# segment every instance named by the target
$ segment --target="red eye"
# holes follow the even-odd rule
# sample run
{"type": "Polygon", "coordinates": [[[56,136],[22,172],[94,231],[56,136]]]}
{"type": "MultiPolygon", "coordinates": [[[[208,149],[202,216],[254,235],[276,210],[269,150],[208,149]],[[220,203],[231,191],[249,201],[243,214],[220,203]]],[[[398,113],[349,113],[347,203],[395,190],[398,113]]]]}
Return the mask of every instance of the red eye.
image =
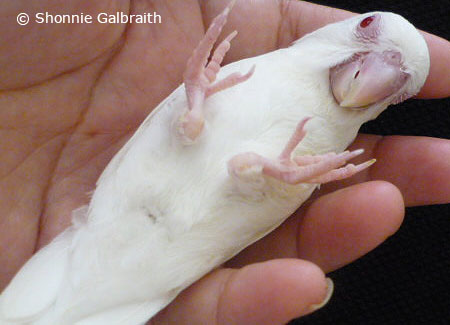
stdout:
{"type": "Polygon", "coordinates": [[[367,17],[361,21],[360,26],[361,28],[365,28],[370,25],[373,20],[374,20],[374,16],[371,16],[367,17]]]}

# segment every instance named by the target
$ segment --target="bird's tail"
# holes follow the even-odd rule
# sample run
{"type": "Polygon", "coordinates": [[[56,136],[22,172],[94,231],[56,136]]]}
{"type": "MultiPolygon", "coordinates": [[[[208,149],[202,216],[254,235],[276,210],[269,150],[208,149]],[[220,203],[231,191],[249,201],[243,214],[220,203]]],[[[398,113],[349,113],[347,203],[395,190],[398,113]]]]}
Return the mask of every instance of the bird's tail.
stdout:
{"type": "Polygon", "coordinates": [[[70,228],[61,234],[50,243],[39,251],[23,266],[0,296],[0,325],[5,325],[32,324],[45,313],[54,303],[65,276],[69,258],[69,253],[74,231],[70,228]]]}

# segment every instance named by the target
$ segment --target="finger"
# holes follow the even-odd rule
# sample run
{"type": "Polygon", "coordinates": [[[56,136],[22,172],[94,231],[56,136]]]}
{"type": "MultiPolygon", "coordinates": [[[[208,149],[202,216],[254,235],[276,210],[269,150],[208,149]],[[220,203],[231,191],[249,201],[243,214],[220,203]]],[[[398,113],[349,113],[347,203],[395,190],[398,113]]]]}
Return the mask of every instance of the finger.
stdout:
{"type": "Polygon", "coordinates": [[[246,249],[226,264],[230,266],[241,266],[249,263],[283,257],[299,257],[317,263],[325,272],[329,272],[354,260],[365,254],[377,246],[396,231],[403,220],[404,208],[402,197],[397,188],[391,184],[386,182],[374,181],[351,186],[323,196],[312,203],[310,207],[306,208],[303,216],[299,213],[294,214],[287,222],[266,237],[246,249]]]}
{"type": "Polygon", "coordinates": [[[351,186],[321,197],[312,204],[301,221],[298,230],[298,255],[317,264],[327,272],[334,270],[355,260],[375,248],[398,230],[404,217],[404,206],[402,196],[398,189],[391,184],[386,182],[374,181],[351,186]]]}
{"type": "Polygon", "coordinates": [[[377,164],[375,164],[370,173],[371,179],[382,179],[392,183],[398,187],[404,196],[407,206],[450,203],[450,140],[429,138],[425,137],[413,137],[391,136],[389,137],[384,137],[377,145],[374,152],[377,159],[377,164]]]}
{"type": "Polygon", "coordinates": [[[424,32],[422,33],[427,43],[430,55],[430,69],[428,77],[423,87],[417,97],[420,98],[441,98],[450,96],[449,78],[450,72],[450,42],[437,36],[424,32]]]}
{"type": "MultiPolygon", "coordinates": [[[[358,163],[374,157],[378,158],[377,163],[368,171],[364,171],[344,181],[330,183],[323,186],[319,193],[314,193],[315,197],[338,190],[344,186],[349,186],[374,179],[383,179],[395,184],[401,191],[405,201],[409,206],[427,204],[447,203],[450,199],[450,167],[448,163],[450,159],[450,141],[446,140],[421,137],[388,137],[360,134],[350,147],[351,151],[358,148],[365,148],[364,154],[354,159],[354,163],[358,163]]],[[[226,264],[230,266],[241,266],[251,262],[266,260],[279,257],[296,257],[301,256],[306,259],[310,254],[301,255],[297,248],[297,235],[302,241],[303,235],[298,233],[299,214],[298,212],[276,230],[260,241],[249,247],[226,264]]],[[[387,232],[386,236],[393,232],[402,215],[399,211],[401,205],[397,189],[384,185],[384,195],[370,199],[367,207],[361,206],[361,213],[365,212],[371,219],[373,201],[386,208],[386,203],[391,202],[391,216],[381,220],[378,226],[393,230],[387,232]]],[[[364,252],[364,248],[361,252],[349,251],[350,256],[334,257],[337,263],[352,260],[364,252]]],[[[363,198],[372,197],[367,192],[367,186],[361,183],[361,187],[350,187],[351,195],[358,196],[357,190],[366,189],[361,194],[363,198]]],[[[315,260],[324,270],[328,271],[327,266],[315,260]]],[[[351,197],[347,199],[349,205],[355,205],[351,197]]],[[[372,243],[376,245],[377,238],[372,237],[372,243]]],[[[359,200],[358,205],[364,204],[365,200],[359,200]]],[[[383,239],[383,232],[378,233],[382,235],[377,240],[383,239]]],[[[372,182],[368,184],[381,184],[378,182],[372,182]]],[[[356,241],[353,245],[360,245],[356,241]]],[[[320,247],[314,249],[321,251],[320,247]]],[[[378,228],[372,229],[379,232],[378,228]]],[[[307,215],[311,215],[309,209],[307,215]]],[[[357,222],[358,218],[352,221],[357,222]]],[[[365,245],[365,250],[369,247],[365,245]]]]}
{"type": "MultiPolygon", "coordinates": [[[[287,46],[293,41],[327,24],[348,18],[356,14],[343,10],[314,4],[302,1],[286,1],[262,0],[257,2],[243,1],[238,1],[230,15],[228,23],[224,30],[225,35],[234,30],[239,30],[239,36],[234,40],[233,45],[227,55],[225,62],[230,62],[272,51],[278,48],[287,46]],[[253,17],[250,25],[248,21],[249,16],[253,17]]],[[[450,96],[450,88],[447,80],[450,73],[450,43],[440,37],[427,33],[423,33],[429,49],[431,64],[429,77],[418,97],[423,98],[438,98],[450,96]]],[[[225,4],[222,0],[212,0],[203,5],[203,11],[206,23],[209,24],[213,17],[218,14],[225,4]]]]}
{"type": "Polygon", "coordinates": [[[360,134],[351,146],[350,150],[365,148],[364,154],[354,159],[355,164],[375,157],[378,161],[368,170],[360,173],[349,179],[324,185],[320,192],[327,193],[342,187],[369,180],[384,180],[390,182],[400,189],[404,197],[406,206],[411,206],[450,203],[450,147],[450,140],[425,137],[409,136],[379,136],[360,134]]]}
{"type": "Polygon", "coordinates": [[[302,316],[313,311],[316,304],[320,304],[327,296],[327,283],[323,272],[312,263],[295,259],[283,259],[250,265],[238,270],[228,269],[220,269],[212,272],[181,293],[166,309],[161,312],[152,320],[151,324],[284,324],[294,318],[302,316]]]}

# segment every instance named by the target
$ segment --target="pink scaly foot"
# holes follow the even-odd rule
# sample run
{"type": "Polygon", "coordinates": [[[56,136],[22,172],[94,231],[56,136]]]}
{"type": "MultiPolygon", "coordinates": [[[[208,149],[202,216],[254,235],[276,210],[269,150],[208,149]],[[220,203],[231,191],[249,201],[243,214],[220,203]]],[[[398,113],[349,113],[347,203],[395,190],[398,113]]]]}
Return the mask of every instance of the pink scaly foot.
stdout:
{"type": "Polygon", "coordinates": [[[241,182],[255,182],[256,179],[255,174],[270,176],[281,181],[289,184],[308,183],[324,183],[349,177],[372,165],[376,161],[373,159],[356,166],[351,164],[341,167],[349,160],[363,153],[362,149],[349,152],[345,151],[339,154],[333,153],[328,153],[323,155],[291,157],[293,151],[304,137],[306,133],[304,127],[307,122],[310,118],[304,118],[299,124],[280,155],[277,160],[272,160],[251,152],[239,154],[231,158],[228,164],[228,169],[231,176],[241,182]]]}
{"type": "Polygon", "coordinates": [[[233,32],[222,41],[215,50],[209,62],[208,61],[211,51],[227,20],[228,15],[235,1],[233,0],[227,6],[213,21],[207,31],[204,37],[194,51],[187,63],[186,70],[184,74],[184,80],[188,104],[188,111],[181,116],[176,125],[177,132],[184,144],[192,144],[201,132],[204,126],[204,116],[203,105],[205,98],[215,93],[243,82],[250,78],[254,71],[254,66],[246,74],[234,73],[214,83],[221,64],[225,55],[229,49],[231,40],[236,36],[237,32],[233,32]]]}

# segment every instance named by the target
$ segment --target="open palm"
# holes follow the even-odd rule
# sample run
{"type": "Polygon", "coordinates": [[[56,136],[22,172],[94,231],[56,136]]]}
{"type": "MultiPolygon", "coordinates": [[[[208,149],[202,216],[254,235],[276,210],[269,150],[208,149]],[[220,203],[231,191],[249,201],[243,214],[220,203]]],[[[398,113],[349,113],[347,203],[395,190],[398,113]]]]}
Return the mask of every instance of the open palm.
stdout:
{"type": "MultiPolygon", "coordinates": [[[[174,0],[170,1],[62,1],[57,9],[50,0],[35,2],[18,0],[0,5],[6,19],[0,20],[1,43],[0,48],[0,171],[1,175],[0,192],[0,289],[4,287],[19,268],[34,252],[70,224],[71,210],[89,202],[88,193],[94,189],[96,180],[110,159],[128,139],[151,110],[180,83],[187,59],[203,35],[206,26],[225,4],[221,1],[174,0]],[[135,13],[156,12],[162,17],[162,24],[39,24],[32,22],[25,27],[14,23],[18,12],[34,13],[46,11],[56,14],[89,14],[125,12],[135,13]]],[[[185,291],[152,321],[182,323],[282,323],[311,311],[311,305],[323,300],[326,290],[324,274],[350,262],[372,249],[397,230],[403,218],[405,205],[448,203],[450,195],[450,142],[446,140],[414,137],[385,137],[360,135],[353,146],[367,149],[362,161],[375,156],[379,161],[370,170],[349,180],[323,187],[320,192],[275,232],[248,248],[228,263],[228,267],[215,270],[185,291]],[[406,170],[402,167],[413,159],[415,165],[406,170]],[[388,154],[395,149],[396,157],[388,154]]],[[[350,13],[301,2],[261,0],[236,3],[223,35],[235,29],[239,32],[227,57],[228,62],[274,50],[327,23],[347,17],[350,13]]],[[[430,77],[421,93],[421,97],[445,97],[450,93],[443,76],[449,75],[449,42],[427,35],[432,61],[430,77]]]]}

